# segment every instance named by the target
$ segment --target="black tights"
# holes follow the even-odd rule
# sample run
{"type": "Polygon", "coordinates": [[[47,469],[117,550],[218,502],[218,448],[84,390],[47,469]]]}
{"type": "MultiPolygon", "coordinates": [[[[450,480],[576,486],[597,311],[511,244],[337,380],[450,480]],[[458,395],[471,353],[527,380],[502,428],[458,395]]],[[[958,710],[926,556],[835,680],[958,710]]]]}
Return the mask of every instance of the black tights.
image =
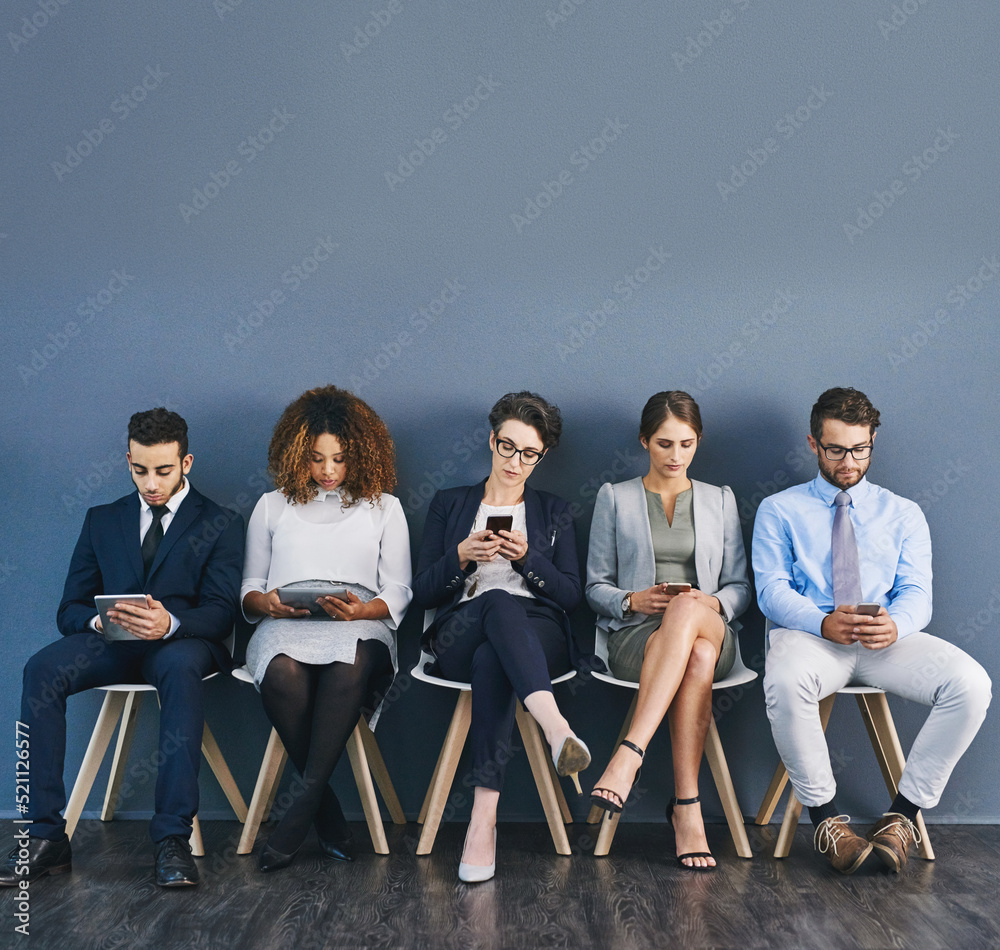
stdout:
{"type": "Polygon", "coordinates": [[[329,779],[359,719],[363,706],[375,687],[386,688],[391,680],[391,659],[386,644],[376,640],[358,640],[354,665],[338,662],[322,665],[301,663],[284,654],[278,654],[269,663],[260,686],[264,708],[301,777],[303,789],[292,801],[268,841],[269,846],[282,853],[292,853],[303,843],[311,822],[315,821],[317,832],[324,840],[341,841],[348,837],[349,829],[338,800],[329,785],[329,779]]]}

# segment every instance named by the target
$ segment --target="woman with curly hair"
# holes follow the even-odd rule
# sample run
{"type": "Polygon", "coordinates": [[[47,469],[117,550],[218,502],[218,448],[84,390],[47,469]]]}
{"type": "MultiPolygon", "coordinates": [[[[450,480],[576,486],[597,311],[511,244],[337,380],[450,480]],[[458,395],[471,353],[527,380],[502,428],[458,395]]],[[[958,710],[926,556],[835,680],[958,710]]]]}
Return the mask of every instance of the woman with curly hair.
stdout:
{"type": "MultiPolygon", "coordinates": [[[[349,862],[353,857],[350,829],[328,780],[363,710],[371,711],[374,697],[385,693],[397,668],[395,632],[412,598],[408,528],[399,499],[387,493],[395,486],[393,443],[385,425],[366,403],[344,390],[329,386],[306,392],[286,408],[274,430],[269,450],[269,471],[278,490],[262,495],[249,521],[241,600],[245,617],[259,625],[247,647],[247,665],[262,696],[264,708],[303,780],[304,791],[289,806],[260,854],[259,869],[270,872],[290,865],[311,824],[315,824],[320,846],[328,856],[349,862]],[[278,588],[346,588],[341,596],[323,595],[316,602],[326,616],[314,619],[308,610],[281,603],[278,588]]],[[[377,708],[370,719],[373,728],[378,716],[377,708]]]]}
{"type": "Polygon", "coordinates": [[[490,475],[479,484],[439,491],[430,503],[413,589],[419,606],[438,609],[424,636],[424,646],[435,655],[442,676],[472,683],[471,738],[474,802],[458,877],[465,882],[482,882],[494,876],[497,808],[518,698],[543,729],[558,774],[574,776],[591,762],[587,746],[577,738],[555,702],[550,679],[567,671],[578,658],[567,615],[582,598],[572,518],[567,502],[547,492],[534,490],[524,483],[549,450],[558,444],[562,425],[559,410],[536,394],[524,391],[505,395],[491,409],[489,444],[492,464],[490,475]]]}

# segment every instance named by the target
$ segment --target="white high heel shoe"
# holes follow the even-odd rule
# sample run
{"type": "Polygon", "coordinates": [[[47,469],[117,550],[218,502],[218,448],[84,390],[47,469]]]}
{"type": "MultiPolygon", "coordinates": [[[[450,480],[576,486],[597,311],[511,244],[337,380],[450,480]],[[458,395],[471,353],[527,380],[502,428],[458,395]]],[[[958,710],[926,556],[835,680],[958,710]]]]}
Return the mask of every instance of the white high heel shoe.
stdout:
{"type": "MultiPolygon", "coordinates": [[[[496,864],[496,850],[497,834],[496,827],[494,827],[494,860],[490,865],[486,866],[471,865],[464,862],[460,862],[458,872],[458,876],[461,881],[467,883],[476,883],[488,881],[494,877],[496,864]]],[[[468,838],[468,832],[467,830],[466,843],[468,838]]]]}

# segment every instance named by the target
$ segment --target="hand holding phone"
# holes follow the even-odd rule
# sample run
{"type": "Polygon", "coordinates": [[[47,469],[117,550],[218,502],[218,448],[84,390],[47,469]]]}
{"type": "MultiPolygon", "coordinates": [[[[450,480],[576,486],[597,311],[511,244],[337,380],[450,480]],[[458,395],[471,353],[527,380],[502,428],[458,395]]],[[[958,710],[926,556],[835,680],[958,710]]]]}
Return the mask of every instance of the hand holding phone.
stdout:
{"type": "Polygon", "coordinates": [[[667,595],[674,596],[683,593],[691,592],[692,586],[690,583],[667,583],[663,585],[663,593],[667,595]]]}

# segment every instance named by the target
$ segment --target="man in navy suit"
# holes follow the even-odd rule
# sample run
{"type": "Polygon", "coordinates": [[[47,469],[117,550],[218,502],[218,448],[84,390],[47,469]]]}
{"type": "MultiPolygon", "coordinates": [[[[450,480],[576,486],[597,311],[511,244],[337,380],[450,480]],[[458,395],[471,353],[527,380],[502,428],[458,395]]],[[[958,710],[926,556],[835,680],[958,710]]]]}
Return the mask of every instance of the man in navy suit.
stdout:
{"type": "Polygon", "coordinates": [[[30,740],[30,839],[18,845],[0,869],[0,885],[17,886],[42,876],[71,870],[71,850],[61,813],[66,803],[63,773],[66,738],[66,696],[112,683],[146,682],[156,687],[161,704],[159,765],[150,833],[155,846],[155,880],[158,885],[172,887],[198,884],[199,876],[187,842],[199,801],[198,778],[203,728],[203,677],[216,670],[229,670],[232,662],[224,642],[233,629],[241,581],[244,543],[243,518],[197,493],[186,477],[192,466],[185,421],[178,414],[159,408],[134,414],[128,426],[128,464],[137,492],[89,510],[72,559],[57,617],[62,639],[46,646],[29,659],[24,670],[21,718],[30,740]],[[94,595],[146,594],[146,605],[119,604],[107,616],[134,638],[106,639],[94,595]]]}

